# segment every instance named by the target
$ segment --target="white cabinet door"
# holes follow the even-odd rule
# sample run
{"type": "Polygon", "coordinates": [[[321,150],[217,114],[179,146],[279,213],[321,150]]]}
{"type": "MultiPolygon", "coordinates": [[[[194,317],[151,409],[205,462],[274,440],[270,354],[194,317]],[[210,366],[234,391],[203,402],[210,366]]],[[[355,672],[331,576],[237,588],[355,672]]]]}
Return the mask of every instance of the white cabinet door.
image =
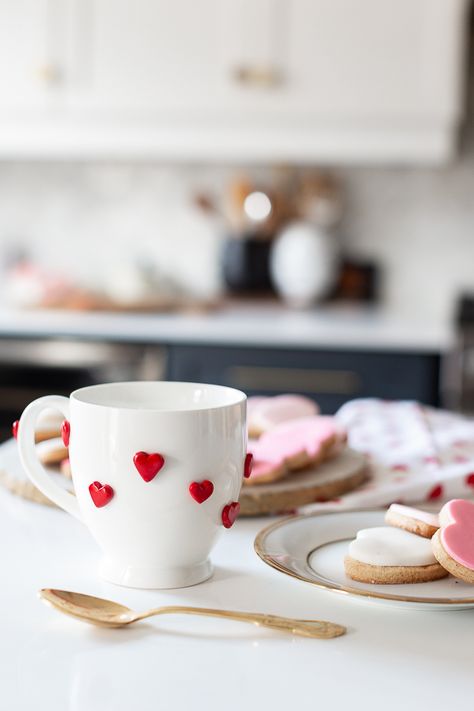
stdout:
{"type": "Polygon", "coordinates": [[[61,32],[58,24],[62,15],[61,9],[56,7],[56,0],[0,0],[0,113],[13,113],[27,109],[32,110],[41,109],[50,105],[56,98],[56,90],[60,82],[59,66],[58,62],[61,51],[61,32]]]}
{"type": "Polygon", "coordinates": [[[95,143],[109,152],[121,137],[125,153],[136,150],[169,158],[320,161],[371,160],[442,160],[452,153],[461,108],[462,56],[467,0],[313,0],[136,0],[75,0],[76,73],[68,88],[69,106],[76,116],[91,121],[95,118],[95,143]]]}
{"type": "Polygon", "coordinates": [[[97,109],[109,112],[122,111],[126,114],[158,112],[180,112],[177,117],[184,122],[190,118],[186,111],[213,104],[220,79],[219,52],[219,0],[117,0],[77,0],[75,12],[77,55],[75,79],[69,91],[69,105],[79,109],[97,109]]]}
{"type": "Polygon", "coordinates": [[[421,120],[429,114],[451,113],[458,98],[462,31],[467,3],[462,0],[340,0],[288,0],[288,55],[287,72],[288,90],[292,108],[322,117],[338,117],[348,121],[365,118],[370,121],[384,116],[393,121],[415,116],[421,120]]]}
{"type": "Polygon", "coordinates": [[[376,161],[393,162],[441,162],[453,156],[462,108],[461,93],[469,0],[234,0],[0,0],[0,156],[10,154],[83,157],[127,157],[191,160],[323,162],[376,161]],[[34,110],[28,112],[28,126],[3,120],[8,112],[19,107],[37,108],[57,109],[33,124],[34,110]]]}

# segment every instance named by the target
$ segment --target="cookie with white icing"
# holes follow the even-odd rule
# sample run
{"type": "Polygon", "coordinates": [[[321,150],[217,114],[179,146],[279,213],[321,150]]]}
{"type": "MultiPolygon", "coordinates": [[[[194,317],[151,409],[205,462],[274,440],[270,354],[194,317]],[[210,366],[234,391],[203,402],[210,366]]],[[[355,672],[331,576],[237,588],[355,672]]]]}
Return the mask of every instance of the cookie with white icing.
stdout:
{"type": "Polygon", "coordinates": [[[388,525],[400,528],[425,538],[431,538],[435,534],[439,527],[439,518],[438,514],[430,513],[413,508],[398,504],[392,504],[387,511],[385,515],[385,521],[388,525]]]}
{"type": "Polygon", "coordinates": [[[264,433],[269,431],[281,424],[293,420],[305,417],[313,416],[319,414],[319,408],[314,401],[304,396],[295,394],[285,394],[272,397],[252,397],[248,399],[247,408],[247,413],[249,436],[253,438],[258,437],[264,433]]]}
{"type": "Polygon", "coordinates": [[[431,542],[434,555],[438,561],[449,573],[465,582],[474,584],[474,502],[461,499],[455,499],[445,504],[440,512],[440,528],[433,537],[431,542]]]}
{"type": "Polygon", "coordinates": [[[346,575],[356,581],[375,584],[393,584],[418,583],[431,581],[446,577],[447,572],[437,561],[433,553],[430,540],[396,527],[376,527],[359,531],[356,538],[349,545],[348,553],[344,561],[346,575]]]}

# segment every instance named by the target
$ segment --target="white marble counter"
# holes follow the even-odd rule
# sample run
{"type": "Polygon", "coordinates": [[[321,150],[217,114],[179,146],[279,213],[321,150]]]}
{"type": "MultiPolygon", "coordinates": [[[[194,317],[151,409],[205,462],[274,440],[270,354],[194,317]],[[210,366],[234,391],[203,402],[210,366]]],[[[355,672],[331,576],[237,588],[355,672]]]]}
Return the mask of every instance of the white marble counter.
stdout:
{"type": "MultiPolygon", "coordinates": [[[[214,555],[215,573],[212,579],[196,587],[166,592],[142,591],[116,587],[98,580],[95,573],[98,551],[84,526],[63,512],[23,501],[0,489],[0,550],[3,580],[0,589],[0,707],[6,711],[132,711],[234,711],[268,709],[275,711],[329,709],[336,711],[397,711],[401,708],[440,711],[466,704],[472,692],[472,641],[474,633],[474,615],[467,611],[417,611],[353,599],[322,591],[279,574],[258,560],[252,545],[255,534],[269,519],[241,520],[221,538],[214,555]],[[291,616],[324,618],[349,626],[348,635],[328,641],[295,638],[237,623],[190,617],[151,620],[123,630],[102,630],[62,616],[42,604],[35,595],[42,586],[72,589],[111,598],[138,609],[165,604],[185,604],[263,611],[291,616]]],[[[0,446],[0,466],[15,467],[12,442],[0,446]]]]}
{"type": "Polygon", "coordinates": [[[23,337],[68,336],[98,340],[114,340],[126,342],[161,343],[184,343],[315,349],[342,349],[428,352],[446,352],[455,341],[452,330],[447,326],[393,316],[377,309],[322,307],[318,310],[303,312],[291,311],[277,305],[248,304],[240,307],[230,307],[204,314],[168,314],[148,315],[108,313],[85,313],[41,310],[35,311],[0,310],[0,337],[23,337]]]}

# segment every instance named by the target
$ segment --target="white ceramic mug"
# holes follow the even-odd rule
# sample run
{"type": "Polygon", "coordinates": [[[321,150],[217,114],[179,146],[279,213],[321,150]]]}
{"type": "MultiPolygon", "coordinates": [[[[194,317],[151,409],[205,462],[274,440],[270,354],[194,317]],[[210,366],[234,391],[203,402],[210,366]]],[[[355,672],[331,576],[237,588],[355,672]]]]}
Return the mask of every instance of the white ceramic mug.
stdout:
{"type": "Polygon", "coordinates": [[[246,395],[238,390],[216,385],[173,382],[131,382],[96,385],[75,390],[69,398],[53,395],[37,399],[25,409],[19,422],[18,441],[21,460],[32,482],[52,501],[85,523],[103,551],[101,575],[110,582],[133,587],[154,588],[183,587],[201,582],[211,576],[212,568],[208,556],[219,532],[231,526],[236,516],[246,453],[246,395]],[[69,453],[75,496],[61,488],[39,463],[35,449],[34,436],[35,423],[43,408],[57,408],[62,412],[70,430],[69,453]]]}

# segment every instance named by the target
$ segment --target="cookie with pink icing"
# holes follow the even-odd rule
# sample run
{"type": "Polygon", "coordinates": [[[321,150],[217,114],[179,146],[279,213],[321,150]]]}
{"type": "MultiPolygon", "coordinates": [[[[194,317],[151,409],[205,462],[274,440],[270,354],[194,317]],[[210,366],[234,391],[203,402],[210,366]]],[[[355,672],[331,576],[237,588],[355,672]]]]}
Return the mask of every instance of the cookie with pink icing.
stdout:
{"type": "Polygon", "coordinates": [[[285,394],[280,396],[270,397],[252,397],[248,399],[247,408],[249,437],[257,437],[266,432],[283,423],[300,418],[316,415],[319,413],[319,408],[314,401],[304,396],[295,394],[285,394]]]}
{"type": "Polygon", "coordinates": [[[385,521],[388,525],[400,528],[425,538],[431,538],[435,534],[439,527],[439,518],[438,514],[429,513],[418,509],[401,505],[395,503],[390,506],[385,515],[385,521]]]}
{"type": "Polygon", "coordinates": [[[432,545],[434,554],[439,563],[452,575],[466,582],[474,584],[474,502],[461,499],[454,499],[443,506],[440,512],[440,528],[432,538],[432,545]]]}
{"type": "Polygon", "coordinates": [[[315,416],[294,420],[277,426],[262,435],[259,440],[249,442],[248,450],[253,454],[253,465],[251,477],[245,480],[245,485],[251,485],[270,482],[281,478],[289,472],[310,466],[324,460],[333,453],[338,442],[345,441],[345,432],[333,417],[315,416]]]}

